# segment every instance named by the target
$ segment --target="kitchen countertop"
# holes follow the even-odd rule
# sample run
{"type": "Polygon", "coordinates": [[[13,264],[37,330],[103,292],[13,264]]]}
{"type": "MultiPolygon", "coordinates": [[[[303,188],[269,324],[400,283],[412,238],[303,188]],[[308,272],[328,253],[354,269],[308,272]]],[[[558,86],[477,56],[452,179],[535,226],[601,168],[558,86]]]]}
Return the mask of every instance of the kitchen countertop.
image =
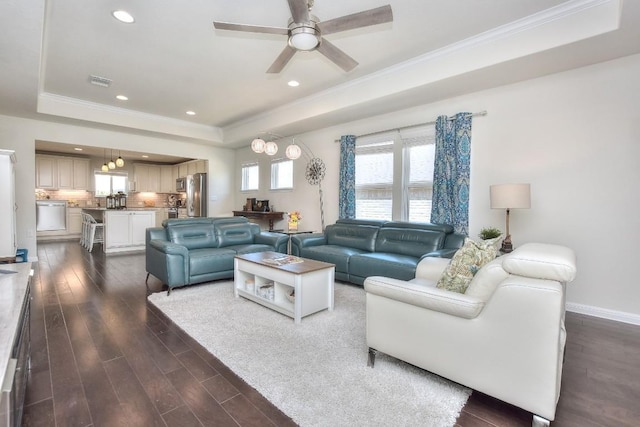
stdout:
{"type": "Polygon", "coordinates": [[[0,271],[14,271],[17,273],[0,273],[0,385],[4,382],[8,362],[11,357],[11,353],[20,319],[20,314],[28,286],[29,278],[31,270],[31,263],[18,263],[16,264],[0,264],[0,271]]]}
{"type": "Polygon", "coordinates": [[[85,207],[81,208],[84,210],[105,211],[113,211],[117,212],[118,211],[154,211],[160,209],[167,209],[164,207],[134,207],[123,209],[108,209],[104,207],[85,207]]]}

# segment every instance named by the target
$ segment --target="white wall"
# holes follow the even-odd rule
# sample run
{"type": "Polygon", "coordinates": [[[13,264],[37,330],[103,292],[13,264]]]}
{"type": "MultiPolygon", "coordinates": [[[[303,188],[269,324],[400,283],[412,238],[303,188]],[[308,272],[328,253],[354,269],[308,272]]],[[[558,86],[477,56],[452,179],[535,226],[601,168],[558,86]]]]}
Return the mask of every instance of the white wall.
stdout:
{"type": "Polygon", "coordinates": [[[144,136],[123,132],[88,128],[80,126],[25,119],[0,115],[0,148],[15,150],[18,160],[16,167],[16,199],[18,206],[17,228],[18,240],[18,247],[29,249],[29,256],[32,260],[36,258],[35,215],[35,141],[40,140],[94,146],[195,158],[209,160],[209,216],[219,216],[230,215],[233,209],[235,196],[231,182],[233,175],[235,154],[234,150],[207,146],[175,139],[144,136]]]}
{"type": "MultiPolygon", "coordinates": [[[[640,281],[634,267],[637,262],[636,243],[640,236],[640,194],[635,187],[640,181],[640,78],[640,54],[626,58],[464,96],[297,136],[327,163],[327,177],[323,183],[326,225],[335,222],[337,215],[339,146],[333,141],[343,134],[360,134],[429,121],[441,114],[451,115],[461,111],[488,111],[488,116],[474,118],[472,136],[470,216],[470,237],[475,237],[483,226],[494,226],[504,230],[504,212],[489,208],[489,185],[513,182],[531,182],[532,209],[511,211],[511,231],[515,246],[534,241],[562,244],[575,249],[578,259],[578,277],[568,287],[567,299],[573,310],[640,323],[640,281]]],[[[302,179],[305,161],[296,161],[296,182],[294,191],[274,193],[264,190],[254,194],[236,193],[236,209],[240,208],[247,197],[269,198],[278,210],[302,210],[302,228],[320,229],[317,192],[302,179]]],[[[256,155],[248,148],[238,151],[237,166],[250,159],[261,159],[261,188],[268,188],[269,160],[266,155],[256,155]]],[[[235,189],[239,188],[239,171],[235,189]]],[[[279,147],[284,152],[286,142],[279,147]]]]}

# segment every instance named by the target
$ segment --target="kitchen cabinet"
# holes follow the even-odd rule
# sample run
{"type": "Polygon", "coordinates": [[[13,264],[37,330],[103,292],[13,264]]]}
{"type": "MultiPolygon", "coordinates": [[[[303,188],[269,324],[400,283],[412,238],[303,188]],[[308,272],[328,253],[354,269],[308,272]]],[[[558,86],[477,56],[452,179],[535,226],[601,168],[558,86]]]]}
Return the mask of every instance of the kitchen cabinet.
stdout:
{"type": "Polygon", "coordinates": [[[171,165],[167,166],[162,165],[164,166],[160,166],[160,193],[175,193],[176,189],[176,178],[174,178],[174,166],[171,165]]]}
{"type": "Polygon", "coordinates": [[[158,227],[162,227],[162,222],[166,219],[168,219],[168,208],[160,208],[156,210],[156,219],[155,226],[158,227]]]}
{"type": "Polygon", "coordinates": [[[186,163],[182,163],[178,165],[179,171],[179,178],[186,177],[188,174],[188,164],[186,163]]]}
{"type": "Polygon", "coordinates": [[[161,174],[159,165],[141,164],[134,164],[134,174],[136,185],[136,192],[160,192],[160,186],[161,174]]]}
{"type": "Polygon", "coordinates": [[[208,173],[208,160],[194,160],[186,162],[178,164],[178,175],[176,178],[180,177],[184,177],[188,175],[192,175],[196,173],[208,173]]]}
{"type": "Polygon", "coordinates": [[[71,208],[67,207],[67,235],[70,237],[77,237],[79,238],[82,232],[82,208],[71,208]]]}
{"type": "Polygon", "coordinates": [[[39,189],[57,189],[57,158],[52,156],[42,156],[36,155],[36,187],[39,189]]]}
{"type": "Polygon", "coordinates": [[[89,173],[90,167],[90,163],[88,159],[42,155],[36,155],[36,188],[54,190],[58,189],[71,190],[90,190],[90,178],[89,173]]]}
{"type": "Polygon", "coordinates": [[[136,211],[124,210],[120,211],[116,210],[106,210],[104,213],[104,230],[105,234],[104,253],[112,253],[145,249],[145,233],[147,228],[155,227],[156,223],[156,212],[153,210],[144,210],[136,211]]]}

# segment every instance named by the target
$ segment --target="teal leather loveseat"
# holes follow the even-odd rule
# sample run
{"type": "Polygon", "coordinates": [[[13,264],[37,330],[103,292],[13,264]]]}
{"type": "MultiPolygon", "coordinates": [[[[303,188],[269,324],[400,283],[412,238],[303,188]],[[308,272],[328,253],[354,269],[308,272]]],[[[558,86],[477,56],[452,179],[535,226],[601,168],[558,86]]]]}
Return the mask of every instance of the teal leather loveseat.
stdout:
{"type": "Polygon", "coordinates": [[[336,264],[335,279],[361,285],[368,276],[384,276],[404,280],[414,279],[417,264],[425,257],[437,257],[450,258],[463,244],[466,236],[453,232],[453,226],[425,223],[347,219],[339,219],[336,223],[326,227],[324,233],[306,234],[292,236],[292,254],[303,257],[336,264]]]}
{"type": "Polygon", "coordinates": [[[234,255],[266,251],[287,252],[288,235],[261,231],[258,225],[250,222],[244,217],[226,217],[222,218],[194,218],[165,220],[162,227],[147,228],[146,233],[146,283],[151,274],[168,286],[168,294],[175,287],[234,277],[234,255]]]}

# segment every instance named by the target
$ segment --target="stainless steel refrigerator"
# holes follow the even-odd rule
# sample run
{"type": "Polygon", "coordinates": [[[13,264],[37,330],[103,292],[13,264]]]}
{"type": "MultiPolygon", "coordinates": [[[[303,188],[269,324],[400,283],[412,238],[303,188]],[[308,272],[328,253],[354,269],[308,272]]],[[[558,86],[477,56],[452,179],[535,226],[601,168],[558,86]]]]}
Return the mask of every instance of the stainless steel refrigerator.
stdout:
{"type": "Polygon", "coordinates": [[[208,201],[207,190],[207,173],[197,173],[192,175],[187,175],[186,180],[186,199],[187,217],[207,217],[207,205],[208,201]]]}

